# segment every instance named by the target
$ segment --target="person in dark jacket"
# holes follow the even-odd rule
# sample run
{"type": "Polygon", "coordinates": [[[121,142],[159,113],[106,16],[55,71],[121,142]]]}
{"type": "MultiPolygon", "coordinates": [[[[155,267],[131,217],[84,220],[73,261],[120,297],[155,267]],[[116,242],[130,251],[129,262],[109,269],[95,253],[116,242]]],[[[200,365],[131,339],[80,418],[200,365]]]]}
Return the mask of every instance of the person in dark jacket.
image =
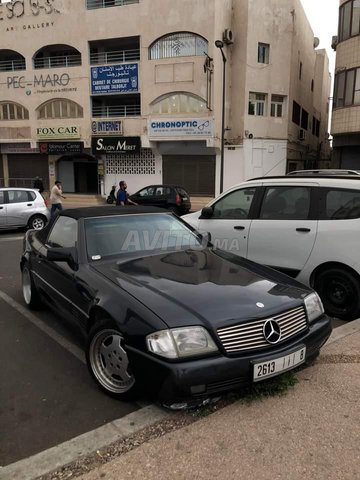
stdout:
{"type": "Polygon", "coordinates": [[[39,192],[41,195],[43,191],[44,193],[44,187],[42,179],[38,176],[37,175],[34,181],[33,188],[39,190],[39,192]]]}

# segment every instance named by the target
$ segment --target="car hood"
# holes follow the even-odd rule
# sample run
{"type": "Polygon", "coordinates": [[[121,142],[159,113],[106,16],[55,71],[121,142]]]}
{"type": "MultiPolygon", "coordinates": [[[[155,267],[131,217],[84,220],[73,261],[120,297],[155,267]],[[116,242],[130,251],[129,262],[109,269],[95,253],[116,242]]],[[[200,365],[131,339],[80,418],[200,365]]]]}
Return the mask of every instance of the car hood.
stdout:
{"type": "Polygon", "coordinates": [[[91,265],[95,270],[115,283],[145,305],[164,321],[170,328],[191,325],[202,325],[212,328],[218,328],[243,319],[262,318],[273,315],[302,304],[304,298],[311,290],[288,277],[275,271],[226,252],[211,248],[206,248],[201,250],[189,250],[147,255],[142,257],[101,261],[91,265]]]}

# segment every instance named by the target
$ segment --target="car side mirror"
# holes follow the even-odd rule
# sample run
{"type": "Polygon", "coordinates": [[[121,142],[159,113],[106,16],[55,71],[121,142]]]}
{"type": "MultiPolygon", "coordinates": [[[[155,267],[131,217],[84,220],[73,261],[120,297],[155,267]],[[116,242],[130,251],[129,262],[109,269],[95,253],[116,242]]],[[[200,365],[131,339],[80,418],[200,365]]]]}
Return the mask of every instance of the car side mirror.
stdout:
{"type": "Polygon", "coordinates": [[[77,270],[77,257],[75,248],[60,248],[55,247],[47,249],[47,260],[51,261],[60,262],[66,262],[73,270],[77,270]]]}
{"type": "Polygon", "coordinates": [[[206,218],[204,219],[211,218],[213,215],[213,208],[211,207],[204,207],[201,212],[201,218],[206,218]]]}

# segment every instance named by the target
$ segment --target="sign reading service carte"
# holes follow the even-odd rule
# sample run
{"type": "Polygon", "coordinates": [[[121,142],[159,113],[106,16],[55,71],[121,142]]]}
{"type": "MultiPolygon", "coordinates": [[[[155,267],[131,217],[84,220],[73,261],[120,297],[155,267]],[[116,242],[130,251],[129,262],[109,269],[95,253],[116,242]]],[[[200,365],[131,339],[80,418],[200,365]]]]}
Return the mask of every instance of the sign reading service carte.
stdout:
{"type": "Polygon", "coordinates": [[[130,64],[123,64],[108,66],[91,67],[91,94],[97,94],[109,93],[138,92],[138,64],[134,63],[130,64]]]}
{"type": "Polygon", "coordinates": [[[169,137],[182,137],[186,136],[193,137],[209,137],[213,136],[213,119],[197,118],[193,119],[155,119],[149,120],[148,127],[148,133],[150,138],[169,137]]]}
{"type": "Polygon", "coordinates": [[[39,142],[39,147],[40,153],[49,155],[64,154],[68,153],[77,154],[82,153],[83,149],[83,142],[39,142]]]}
{"type": "Polygon", "coordinates": [[[93,121],[91,125],[93,135],[122,135],[123,131],[122,126],[122,122],[117,120],[113,120],[115,121],[93,121]]]}
{"type": "Polygon", "coordinates": [[[92,154],[137,154],[140,152],[141,142],[140,137],[92,137],[92,154]]]}
{"type": "Polygon", "coordinates": [[[51,139],[49,140],[58,139],[80,139],[80,126],[58,126],[56,127],[40,127],[36,129],[36,134],[38,139],[51,139]]]}

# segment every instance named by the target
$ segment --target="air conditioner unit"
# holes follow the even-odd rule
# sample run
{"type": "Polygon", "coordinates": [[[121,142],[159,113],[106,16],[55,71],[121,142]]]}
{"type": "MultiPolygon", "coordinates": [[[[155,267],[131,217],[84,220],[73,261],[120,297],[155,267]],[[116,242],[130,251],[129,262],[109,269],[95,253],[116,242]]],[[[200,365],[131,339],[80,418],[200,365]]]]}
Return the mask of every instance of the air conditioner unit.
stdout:
{"type": "Polygon", "coordinates": [[[299,134],[299,140],[304,141],[306,138],[306,133],[304,129],[300,129],[299,134]]]}
{"type": "Polygon", "coordinates": [[[227,29],[225,29],[223,33],[223,41],[226,45],[230,45],[233,44],[233,34],[231,30],[227,29]]]}

